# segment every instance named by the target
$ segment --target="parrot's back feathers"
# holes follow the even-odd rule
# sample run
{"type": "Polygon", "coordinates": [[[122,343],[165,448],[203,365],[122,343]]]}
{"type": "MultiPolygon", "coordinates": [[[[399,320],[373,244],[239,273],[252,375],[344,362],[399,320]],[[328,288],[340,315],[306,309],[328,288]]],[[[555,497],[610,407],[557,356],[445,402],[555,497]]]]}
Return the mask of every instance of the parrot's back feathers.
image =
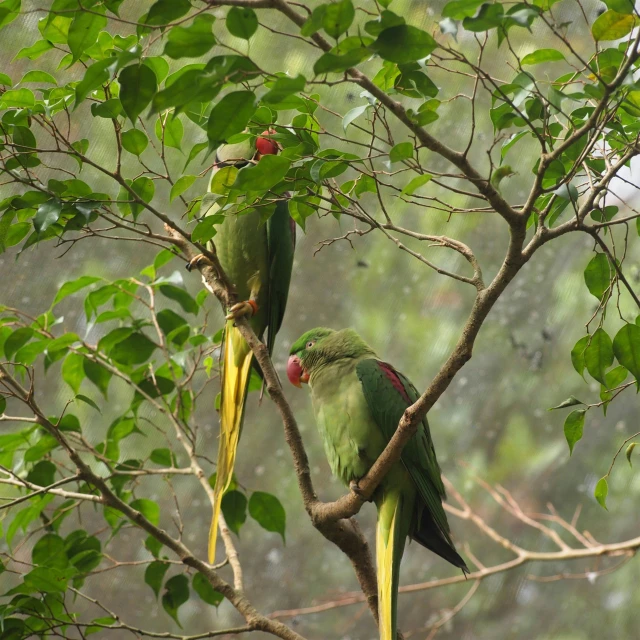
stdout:
{"type": "MultiPolygon", "coordinates": [[[[403,450],[401,461],[410,475],[417,490],[414,520],[409,535],[425,546],[456,566],[466,570],[466,565],[455,549],[450,533],[448,522],[442,503],[446,495],[427,420],[426,417],[419,426],[417,431],[403,450]]],[[[373,418],[383,433],[387,442],[391,439],[405,410],[418,399],[419,394],[416,389],[406,377],[389,364],[373,358],[368,358],[359,362],[356,367],[357,376],[361,383],[364,395],[373,418]]]]}
{"type": "Polygon", "coordinates": [[[295,223],[289,215],[287,200],[280,200],[277,204],[274,212],[266,223],[268,250],[269,272],[269,293],[267,319],[268,325],[267,346],[270,354],[273,353],[275,337],[281,326],[284,317],[292,272],[295,243],[295,223]]]}

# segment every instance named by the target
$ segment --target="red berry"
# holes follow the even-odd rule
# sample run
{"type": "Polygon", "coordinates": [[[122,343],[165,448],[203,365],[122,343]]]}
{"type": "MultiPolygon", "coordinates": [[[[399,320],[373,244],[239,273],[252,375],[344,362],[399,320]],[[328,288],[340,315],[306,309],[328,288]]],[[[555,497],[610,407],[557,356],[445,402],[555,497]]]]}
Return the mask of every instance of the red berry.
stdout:
{"type": "MultiPolygon", "coordinates": [[[[278,146],[276,142],[266,137],[259,137],[256,141],[256,149],[260,155],[272,155],[277,154],[279,150],[278,146]]],[[[266,130],[260,135],[267,136],[275,134],[275,130],[266,130]]]]}

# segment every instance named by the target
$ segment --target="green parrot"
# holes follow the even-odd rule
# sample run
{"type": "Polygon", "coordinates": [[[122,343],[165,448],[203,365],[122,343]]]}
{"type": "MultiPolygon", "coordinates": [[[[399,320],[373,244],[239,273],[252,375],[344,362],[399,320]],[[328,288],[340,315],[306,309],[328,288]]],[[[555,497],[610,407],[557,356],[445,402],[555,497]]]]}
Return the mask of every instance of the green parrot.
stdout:
{"type": "MultiPolygon", "coordinates": [[[[293,345],[287,367],[288,379],[299,388],[302,382],[309,383],[315,416],[332,472],[354,490],[358,490],[357,483],[367,472],[391,439],[405,410],[418,399],[419,393],[407,378],[388,364],[378,359],[376,354],[351,328],[338,331],[325,328],[315,328],[302,335],[293,345]]],[[[408,536],[467,573],[468,568],[452,542],[448,522],[442,503],[446,496],[428,424],[426,417],[403,451],[401,461],[395,464],[372,495],[378,510],[376,545],[378,580],[379,627],[381,640],[395,640],[397,636],[397,599],[400,563],[408,536]]]]}
{"type": "MultiPolygon", "coordinates": [[[[220,431],[213,513],[209,536],[208,553],[209,562],[214,563],[218,523],[223,495],[231,483],[252,366],[256,366],[252,352],[235,325],[235,319],[243,315],[248,317],[252,329],[261,340],[267,331],[266,342],[270,355],[273,351],[276,335],[283,321],[291,278],[295,241],[295,224],[289,215],[286,199],[279,199],[273,214],[265,223],[257,209],[246,210],[243,203],[222,209],[215,203],[205,215],[218,214],[222,211],[226,218],[217,228],[215,239],[215,250],[224,271],[234,285],[239,302],[229,310],[224,332],[221,383],[220,431]]],[[[260,161],[261,156],[278,153],[278,146],[268,137],[272,131],[266,131],[258,138],[219,147],[209,186],[217,172],[227,167],[241,170],[260,161]]],[[[190,271],[206,258],[200,255],[195,257],[187,266],[190,271]]],[[[233,172],[227,179],[233,179],[233,172]]]]}

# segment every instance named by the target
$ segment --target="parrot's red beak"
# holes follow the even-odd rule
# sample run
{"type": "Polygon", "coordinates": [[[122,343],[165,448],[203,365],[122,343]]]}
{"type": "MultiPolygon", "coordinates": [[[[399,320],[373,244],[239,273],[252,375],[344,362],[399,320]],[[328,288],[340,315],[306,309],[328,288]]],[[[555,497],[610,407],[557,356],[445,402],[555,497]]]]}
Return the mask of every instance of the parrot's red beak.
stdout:
{"type": "Polygon", "coordinates": [[[291,355],[288,361],[287,368],[287,376],[291,384],[299,388],[301,387],[301,383],[307,383],[309,380],[309,375],[303,368],[300,360],[297,355],[291,355]]]}

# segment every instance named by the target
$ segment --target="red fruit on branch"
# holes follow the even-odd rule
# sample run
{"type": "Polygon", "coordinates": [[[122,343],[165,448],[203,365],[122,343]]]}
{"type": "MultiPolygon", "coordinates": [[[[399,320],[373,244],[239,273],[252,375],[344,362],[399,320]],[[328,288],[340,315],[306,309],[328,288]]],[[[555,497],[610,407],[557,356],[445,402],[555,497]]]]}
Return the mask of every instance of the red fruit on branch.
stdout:
{"type": "Polygon", "coordinates": [[[256,142],[256,146],[257,152],[261,155],[273,155],[278,153],[279,148],[276,142],[264,136],[269,136],[273,135],[277,132],[272,129],[263,132],[260,137],[257,138],[256,142]]]}

